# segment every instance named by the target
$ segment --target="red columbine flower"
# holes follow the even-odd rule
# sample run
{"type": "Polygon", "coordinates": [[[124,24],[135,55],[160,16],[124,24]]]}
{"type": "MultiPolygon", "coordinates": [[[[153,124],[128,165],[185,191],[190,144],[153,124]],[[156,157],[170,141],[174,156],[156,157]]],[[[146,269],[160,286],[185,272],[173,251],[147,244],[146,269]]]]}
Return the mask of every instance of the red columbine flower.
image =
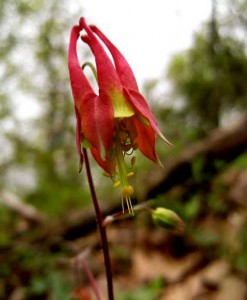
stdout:
{"type": "MultiPolygon", "coordinates": [[[[133,73],[129,65],[126,60],[120,52],[96,26],[88,26],[85,19],[81,18],[78,26],[72,28],[70,40],[68,62],[71,84],[75,105],[75,110],[77,121],[76,139],[78,151],[82,159],[81,144],[89,145],[92,155],[97,162],[112,179],[115,187],[121,185],[122,200],[124,197],[127,203],[128,209],[132,212],[130,197],[133,193],[133,188],[128,182],[128,177],[132,175],[125,161],[125,155],[133,152],[133,150],[139,149],[146,157],[159,164],[159,160],[155,148],[155,139],[158,134],[168,145],[171,145],[158,129],[157,122],[153,116],[145,99],[140,93],[133,73]],[[76,46],[79,38],[89,46],[95,58],[99,90],[98,94],[95,93],[83,71],[78,60],[76,46]],[[109,57],[102,45],[102,43],[107,47],[112,57],[113,61],[109,57]]],[[[134,158],[132,158],[132,165],[134,162],[134,158]]]]}

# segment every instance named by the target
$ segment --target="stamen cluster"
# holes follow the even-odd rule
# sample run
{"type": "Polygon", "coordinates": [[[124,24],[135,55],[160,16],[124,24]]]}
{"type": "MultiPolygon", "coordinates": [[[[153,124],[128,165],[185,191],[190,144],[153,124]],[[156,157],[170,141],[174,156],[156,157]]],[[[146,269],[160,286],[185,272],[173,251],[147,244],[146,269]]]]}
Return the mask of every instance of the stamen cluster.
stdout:
{"type": "Polygon", "coordinates": [[[127,124],[129,120],[127,119],[116,119],[116,129],[114,135],[113,152],[113,156],[116,162],[116,172],[114,177],[112,178],[114,183],[114,187],[121,186],[122,204],[122,208],[124,213],[124,199],[126,200],[128,211],[133,214],[133,211],[131,203],[131,196],[133,195],[134,191],[133,187],[128,183],[128,178],[135,174],[132,170],[135,160],[135,155],[131,161],[131,166],[126,165],[125,156],[127,155],[131,155],[137,147],[136,143],[134,141],[137,134],[133,131],[129,131],[127,124]]]}

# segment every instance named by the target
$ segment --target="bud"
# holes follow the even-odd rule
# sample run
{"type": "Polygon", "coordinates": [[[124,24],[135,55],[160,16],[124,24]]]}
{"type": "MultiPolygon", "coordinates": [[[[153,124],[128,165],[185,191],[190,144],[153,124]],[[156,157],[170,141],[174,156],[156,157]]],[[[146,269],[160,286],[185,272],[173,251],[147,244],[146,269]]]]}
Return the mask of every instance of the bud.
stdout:
{"type": "Polygon", "coordinates": [[[171,210],[165,208],[159,207],[152,211],[152,218],[155,224],[164,228],[171,230],[175,230],[179,232],[182,232],[184,228],[184,224],[183,222],[176,213],[171,210]]]}

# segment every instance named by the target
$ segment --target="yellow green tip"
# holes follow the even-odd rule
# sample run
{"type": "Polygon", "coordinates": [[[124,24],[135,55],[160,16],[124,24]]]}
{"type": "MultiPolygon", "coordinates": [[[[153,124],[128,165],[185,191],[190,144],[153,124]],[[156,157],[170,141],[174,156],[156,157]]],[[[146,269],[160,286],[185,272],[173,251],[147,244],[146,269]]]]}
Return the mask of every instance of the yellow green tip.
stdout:
{"type": "Polygon", "coordinates": [[[121,190],[122,195],[124,198],[129,197],[134,194],[134,190],[132,186],[130,185],[126,185],[122,187],[122,192],[121,190]]]}

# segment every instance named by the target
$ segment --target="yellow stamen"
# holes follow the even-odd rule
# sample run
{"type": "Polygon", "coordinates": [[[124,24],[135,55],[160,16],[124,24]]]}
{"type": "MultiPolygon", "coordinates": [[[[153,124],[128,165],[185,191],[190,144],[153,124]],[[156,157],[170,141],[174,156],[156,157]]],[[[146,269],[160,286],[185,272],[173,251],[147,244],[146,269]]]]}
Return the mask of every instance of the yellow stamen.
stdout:
{"type": "MultiPolygon", "coordinates": [[[[124,201],[126,201],[127,209],[130,214],[134,214],[131,202],[131,196],[133,195],[134,191],[133,187],[128,183],[128,178],[135,174],[129,170],[130,168],[126,165],[125,158],[125,154],[128,154],[127,151],[133,151],[132,146],[133,148],[134,142],[132,138],[128,129],[124,127],[124,123],[117,119],[116,122],[116,129],[114,143],[114,153],[116,165],[116,178],[113,179],[113,183],[114,187],[122,186],[121,187],[122,209],[124,214],[125,208],[124,209],[125,204],[124,201]]],[[[132,166],[133,166],[135,158],[132,161],[132,166]]]]}
{"type": "Polygon", "coordinates": [[[120,186],[120,181],[118,181],[113,184],[113,185],[115,188],[120,186]]]}
{"type": "Polygon", "coordinates": [[[130,196],[133,195],[134,191],[133,187],[130,185],[126,185],[122,187],[122,192],[121,190],[122,196],[122,205],[123,211],[124,213],[124,208],[123,199],[127,200],[126,201],[127,207],[130,214],[134,215],[133,208],[131,203],[131,199],[130,196]]]}
{"type": "Polygon", "coordinates": [[[127,186],[123,186],[122,189],[122,193],[123,197],[131,197],[129,196],[133,195],[134,191],[133,187],[130,185],[125,185],[127,186]]]}

